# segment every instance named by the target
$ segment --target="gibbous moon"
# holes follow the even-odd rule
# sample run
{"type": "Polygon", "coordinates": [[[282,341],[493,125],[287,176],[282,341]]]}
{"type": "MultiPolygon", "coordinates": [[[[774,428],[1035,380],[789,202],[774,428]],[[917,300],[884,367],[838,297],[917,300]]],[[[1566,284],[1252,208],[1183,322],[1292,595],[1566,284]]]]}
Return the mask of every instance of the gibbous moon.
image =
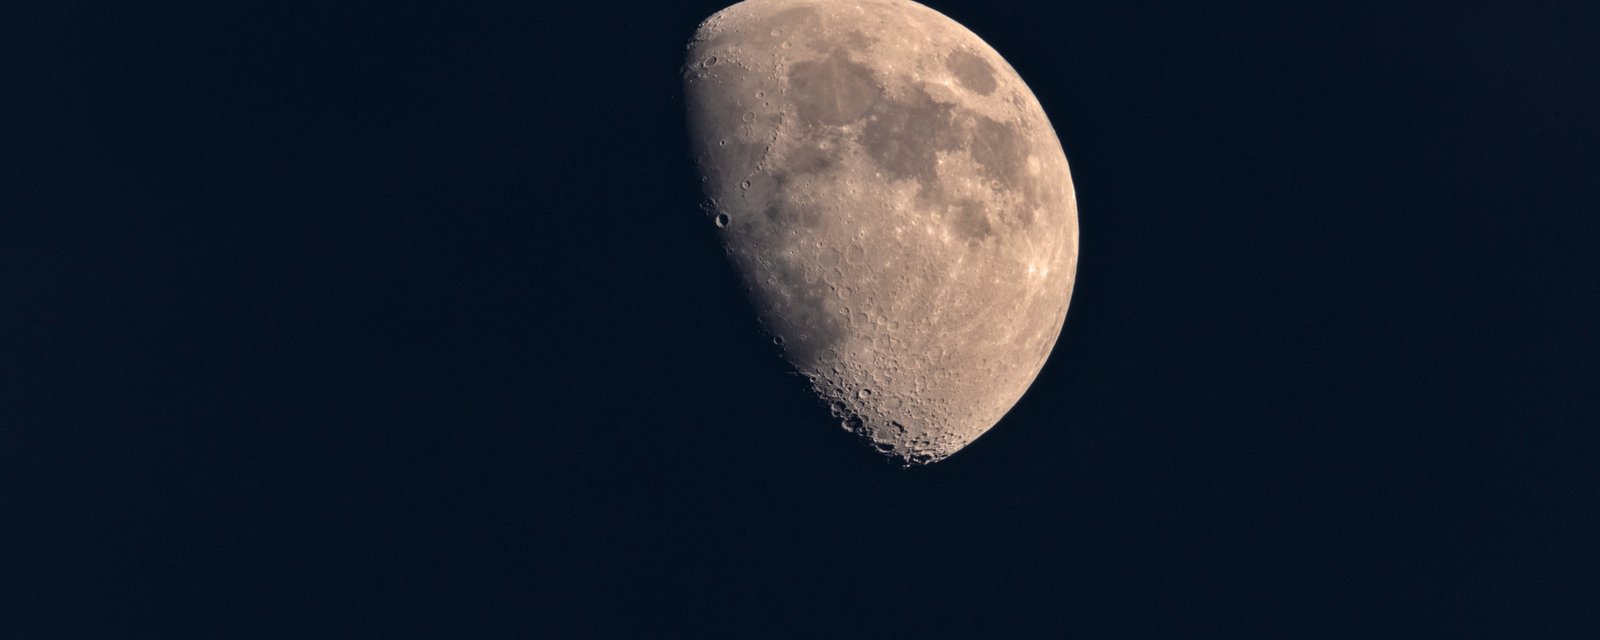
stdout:
{"type": "Polygon", "coordinates": [[[691,40],[683,73],[691,134],[708,201],[707,230],[717,233],[776,343],[846,428],[908,467],[942,460],[969,444],[997,423],[1034,381],[1060,335],[1074,281],[1079,244],[1075,196],[1063,149],[1040,104],[1012,67],[972,32],[936,11],[907,0],[748,0],[722,10],[702,23],[691,40]]]}

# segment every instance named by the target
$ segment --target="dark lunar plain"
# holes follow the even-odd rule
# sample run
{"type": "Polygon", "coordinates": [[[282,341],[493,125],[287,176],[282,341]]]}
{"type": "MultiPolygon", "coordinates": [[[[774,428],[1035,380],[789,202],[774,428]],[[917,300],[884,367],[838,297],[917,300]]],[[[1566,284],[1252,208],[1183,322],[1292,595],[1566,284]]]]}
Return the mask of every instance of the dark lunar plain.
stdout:
{"type": "Polygon", "coordinates": [[[994,430],[945,462],[905,472],[880,460],[835,426],[763,338],[704,217],[685,126],[679,70],[688,37],[722,3],[207,3],[162,7],[68,2],[6,7],[0,25],[0,638],[506,638],[547,637],[1600,638],[1600,440],[1596,358],[1600,17],[1593,3],[1101,3],[928,1],[1004,54],[1044,105],[1072,164],[1082,248],[1069,317],[1054,353],[1027,394],[994,430]]]}

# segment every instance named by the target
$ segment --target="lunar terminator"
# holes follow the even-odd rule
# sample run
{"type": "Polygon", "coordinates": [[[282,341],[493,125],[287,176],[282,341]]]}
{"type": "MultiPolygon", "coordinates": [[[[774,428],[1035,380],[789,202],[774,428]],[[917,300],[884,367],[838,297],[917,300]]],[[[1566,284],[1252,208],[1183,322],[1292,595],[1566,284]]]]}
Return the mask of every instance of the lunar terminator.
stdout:
{"type": "Polygon", "coordinates": [[[845,427],[906,466],[945,459],[986,432],[1017,402],[1037,376],[1060,334],[1074,282],[1079,244],[1075,196],[1063,149],[1039,102],[1010,65],[976,35],[944,15],[908,0],[746,0],[709,17],[693,35],[683,73],[690,128],[714,229],[751,294],[764,325],[781,343],[786,357],[845,427]]]}

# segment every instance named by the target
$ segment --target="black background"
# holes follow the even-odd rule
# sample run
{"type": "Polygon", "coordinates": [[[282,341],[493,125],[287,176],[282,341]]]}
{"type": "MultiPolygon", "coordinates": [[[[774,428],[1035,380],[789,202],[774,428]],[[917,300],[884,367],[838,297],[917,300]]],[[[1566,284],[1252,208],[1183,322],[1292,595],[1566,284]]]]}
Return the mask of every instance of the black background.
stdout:
{"type": "Polygon", "coordinates": [[[1581,3],[996,3],[930,1],[1001,51],[1036,91],[1064,142],[1078,191],[1083,251],[1069,320],[1053,356],[1030,391],[992,433],[944,463],[905,472],[880,462],[831,423],[764,342],[700,211],[677,74],[688,35],[718,2],[285,4],[36,3],[5,8],[0,52],[0,522],[0,637],[437,637],[880,635],[1035,635],[1100,638],[1600,637],[1600,418],[1595,408],[1597,150],[1596,10],[1581,3]]]}

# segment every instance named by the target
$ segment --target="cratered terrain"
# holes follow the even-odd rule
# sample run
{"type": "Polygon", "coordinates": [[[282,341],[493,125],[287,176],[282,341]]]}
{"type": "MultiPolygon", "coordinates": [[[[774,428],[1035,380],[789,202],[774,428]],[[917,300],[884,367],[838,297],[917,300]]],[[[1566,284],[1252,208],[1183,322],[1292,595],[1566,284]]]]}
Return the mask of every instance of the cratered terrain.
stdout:
{"type": "Polygon", "coordinates": [[[925,464],[947,458],[986,432],[1015,404],[1036,378],[1061,332],[1076,274],[1078,242],[1075,195],[1063,149],[1039,102],[1012,67],[975,34],[933,9],[905,0],[749,0],[727,8],[703,22],[690,42],[683,74],[691,135],[707,199],[708,229],[715,229],[767,327],[791,363],[845,427],[904,465],[925,464]]]}

